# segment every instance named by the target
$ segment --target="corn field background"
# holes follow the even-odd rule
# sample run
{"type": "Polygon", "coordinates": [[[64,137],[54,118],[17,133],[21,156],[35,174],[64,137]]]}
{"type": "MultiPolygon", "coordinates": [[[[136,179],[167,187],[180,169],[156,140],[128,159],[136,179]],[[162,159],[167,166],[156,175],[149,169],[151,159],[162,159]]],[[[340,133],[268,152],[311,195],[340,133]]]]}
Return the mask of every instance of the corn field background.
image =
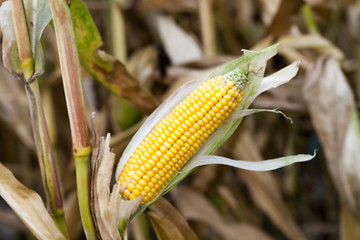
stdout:
{"type": "MultiPolygon", "coordinates": [[[[287,116],[265,112],[248,116],[228,141],[217,150],[216,154],[237,159],[257,161],[301,153],[316,154],[315,158],[308,162],[293,165],[271,172],[252,172],[219,165],[210,165],[199,168],[130,224],[129,239],[141,240],[150,239],[267,239],[355,240],[360,238],[360,135],[358,107],[360,92],[360,2],[353,0],[174,0],[86,0],[85,3],[99,32],[96,37],[96,29],[78,27],[74,18],[75,29],[89,31],[97,41],[79,50],[87,124],[90,131],[95,124],[99,137],[111,133],[110,145],[118,160],[132,137],[146,117],[174,91],[181,85],[193,79],[204,78],[216,67],[242,55],[242,49],[258,50],[280,42],[279,53],[269,61],[265,74],[270,74],[295,61],[301,60],[299,72],[293,80],[256,98],[251,108],[280,110],[287,116]],[[106,52],[113,69],[106,73],[108,65],[97,58],[106,52]],[[120,85],[120,90],[103,86],[102,81],[120,85]],[[96,116],[93,124],[90,116],[94,111],[96,116]]],[[[43,32],[41,42],[43,48],[44,72],[38,79],[43,107],[58,168],[64,202],[64,208],[70,239],[85,239],[81,223],[76,192],[75,164],[73,159],[71,137],[54,28],[52,21],[43,32]]],[[[33,134],[28,101],[23,83],[10,74],[1,63],[0,68],[0,162],[13,173],[15,177],[27,187],[36,191],[45,202],[45,197],[33,134]]],[[[34,239],[33,235],[1,197],[0,200],[0,239],[34,239]]],[[[80,37],[86,39],[89,35],[85,33],[80,37]]]]}

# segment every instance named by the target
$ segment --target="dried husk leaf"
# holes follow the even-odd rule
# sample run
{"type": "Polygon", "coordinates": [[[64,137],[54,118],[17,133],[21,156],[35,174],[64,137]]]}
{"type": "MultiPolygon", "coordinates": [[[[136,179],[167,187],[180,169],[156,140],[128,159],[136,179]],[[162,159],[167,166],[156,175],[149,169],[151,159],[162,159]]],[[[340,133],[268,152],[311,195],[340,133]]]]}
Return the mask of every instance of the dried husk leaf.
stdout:
{"type": "Polygon", "coordinates": [[[315,64],[307,69],[306,82],[303,89],[304,96],[307,101],[312,121],[319,136],[325,152],[328,168],[335,185],[341,196],[348,203],[350,211],[359,216],[360,212],[360,169],[359,126],[353,94],[341,69],[337,61],[331,58],[327,59],[320,57],[315,64]]]}
{"type": "Polygon", "coordinates": [[[197,192],[189,188],[178,185],[171,193],[174,200],[181,213],[185,216],[186,219],[191,220],[199,221],[207,224],[213,228],[217,232],[225,239],[230,240],[237,240],[241,236],[241,240],[252,240],[257,239],[268,240],[273,239],[261,230],[247,223],[229,223],[225,221],[219,213],[206,198],[197,192]]]}
{"type": "Polygon", "coordinates": [[[35,192],[31,190],[26,187],[16,179],[9,169],[0,163],[0,195],[14,211],[24,223],[38,239],[45,239],[64,240],[66,239],[61,233],[52,219],[44,205],[42,200],[39,195],[35,192]]]}
{"type": "Polygon", "coordinates": [[[93,204],[93,212],[98,232],[102,239],[120,239],[120,236],[117,230],[117,215],[115,210],[118,206],[111,206],[116,208],[111,210],[109,203],[110,203],[110,184],[112,172],[112,168],[114,164],[114,154],[110,152],[108,144],[110,140],[109,134],[104,144],[104,138],[101,138],[98,148],[93,151],[94,155],[93,156],[92,162],[94,162],[93,179],[93,196],[92,200],[93,204]]]}
{"type": "Polygon", "coordinates": [[[105,140],[101,138],[94,148],[92,158],[93,166],[92,189],[92,205],[93,213],[98,234],[101,239],[122,239],[124,232],[125,232],[130,218],[139,206],[141,202],[141,198],[137,198],[129,201],[121,198],[120,189],[120,184],[118,183],[114,184],[112,191],[110,193],[110,185],[115,158],[115,154],[111,152],[109,147],[110,141],[110,134],[108,134],[105,140]],[[120,218],[124,224],[124,231],[119,234],[118,227],[120,218]]]}
{"type": "Polygon", "coordinates": [[[162,198],[152,205],[150,209],[147,213],[153,226],[157,236],[161,240],[194,240],[198,239],[196,235],[190,227],[184,218],[165,198],[162,198]]]}

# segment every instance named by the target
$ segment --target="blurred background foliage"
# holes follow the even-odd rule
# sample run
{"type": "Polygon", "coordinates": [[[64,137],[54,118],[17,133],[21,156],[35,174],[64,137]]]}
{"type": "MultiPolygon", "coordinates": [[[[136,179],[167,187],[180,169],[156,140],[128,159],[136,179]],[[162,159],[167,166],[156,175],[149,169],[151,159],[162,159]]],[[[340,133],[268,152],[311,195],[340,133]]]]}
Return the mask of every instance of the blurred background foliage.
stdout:
{"type": "MultiPolygon", "coordinates": [[[[138,102],[138,88],[131,88],[119,98],[96,81],[87,68],[83,69],[84,94],[89,122],[91,113],[96,111],[96,125],[99,135],[112,134],[111,146],[119,157],[144,117],[180,85],[193,79],[206,77],[214,67],[241,55],[241,49],[261,49],[277,42],[281,43],[279,54],[269,62],[266,72],[272,73],[294,61],[302,60],[300,71],[293,81],[258,97],[253,104],[253,108],[278,108],[292,119],[292,123],[280,115],[262,113],[247,117],[236,133],[216,153],[237,159],[257,161],[293,154],[318,152],[316,158],[310,162],[294,165],[272,172],[250,172],[217,165],[201,167],[165,196],[178,212],[169,203],[160,201],[131,224],[131,239],[156,239],[156,235],[162,239],[189,239],[195,237],[183,229],[182,215],[199,239],[360,239],[360,166],[358,112],[358,100],[360,92],[360,65],[359,24],[360,2],[355,0],[120,0],[84,0],[105,43],[95,52],[101,55],[103,50],[121,62],[115,66],[116,73],[140,84],[156,100],[138,102]]],[[[75,170],[72,158],[70,133],[61,80],[61,75],[53,27],[47,26],[42,38],[45,60],[45,73],[40,79],[43,102],[53,145],[56,150],[65,199],[66,217],[72,239],[83,239],[75,191],[75,170]]],[[[0,65],[0,160],[25,185],[43,195],[41,181],[25,92],[21,83],[0,65]]],[[[0,200],[0,239],[33,239],[31,234],[4,202],[0,200]]]]}

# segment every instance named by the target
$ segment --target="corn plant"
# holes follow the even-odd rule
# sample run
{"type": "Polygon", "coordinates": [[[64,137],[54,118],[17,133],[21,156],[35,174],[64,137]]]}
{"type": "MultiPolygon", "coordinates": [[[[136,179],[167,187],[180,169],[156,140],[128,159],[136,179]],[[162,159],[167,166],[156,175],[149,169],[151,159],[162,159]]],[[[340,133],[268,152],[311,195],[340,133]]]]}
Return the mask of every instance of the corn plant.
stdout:
{"type": "Polygon", "coordinates": [[[6,69],[23,82],[29,98],[35,142],[47,200],[48,213],[37,194],[26,188],[14,178],[10,171],[1,165],[0,194],[8,203],[38,239],[70,239],[65,222],[60,185],[47,125],[43,112],[37,80],[44,70],[41,52],[40,37],[45,27],[52,21],[57,43],[66,103],[71,131],[73,158],[75,162],[78,200],[83,229],[87,239],[127,239],[127,230],[129,223],[168,192],[197,167],[210,164],[221,164],[254,171],[264,171],[273,170],[296,162],[307,161],[314,157],[310,155],[296,155],[258,162],[234,160],[211,154],[232,135],[245,116],[264,111],[282,113],[276,110],[249,109],[250,105],[258,95],[267,90],[287,82],[295,76],[300,62],[296,62],[265,78],[264,73],[267,61],[278,52],[279,43],[259,51],[244,50],[242,56],[219,67],[201,80],[196,80],[182,86],[151,114],[133,137],[121,157],[116,170],[115,185],[110,185],[115,160],[110,148],[110,136],[98,138],[94,130],[94,146],[90,144],[81,79],[81,65],[111,92],[126,99],[133,107],[146,114],[152,111],[157,104],[150,92],[142,87],[127,71],[124,65],[105,53],[99,53],[100,42],[97,30],[84,4],[78,0],[71,1],[70,5],[65,1],[29,1],[13,0],[4,2],[0,8],[1,26],[3,34],[3,58],[6,69]],[[138,95],[129,95],[126,90],[131,87],[138,95]]]}

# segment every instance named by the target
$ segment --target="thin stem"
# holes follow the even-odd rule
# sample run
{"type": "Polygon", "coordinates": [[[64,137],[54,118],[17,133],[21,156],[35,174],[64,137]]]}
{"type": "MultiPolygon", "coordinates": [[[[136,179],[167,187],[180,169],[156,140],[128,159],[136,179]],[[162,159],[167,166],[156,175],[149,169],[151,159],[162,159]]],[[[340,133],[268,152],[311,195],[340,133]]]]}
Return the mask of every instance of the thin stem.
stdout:
{"type": "Polygon", "coordinates": [[[212,0],[199,0],[199,11],[201,28],[201,32],[203,45],[205,56],[210,57],[216,56],[216,42],[215,27],[213,14],[212,9],[212,0]]]}
{"type": "Polygon", "coordinates": [[[42,106],[40,92],[36,78],[33,82],[25,84],[28,98],[35,141],[40,168],[41,170],[45,193],[50,213],[60,230],[64,235],[65,237],[69,238],[65,220],[63,205],[63,199],[60,187],[56,164],[46,122],[44,112],[42,106]]]}
{"type": "Polygon", "coordinates": [[[18,50],[20,63],[24,73],[24,77],[27,82],[30,79],[33,73],[33,59],[31,51],[30,37],[27,25],[24,6],[22,0],[10,0],[11,4],[12,10],[13,21],[17,43],[18,50]]]}
{"type": "Polygon", "coordinates": [[[73,151],[76,166],[78,199],[79,203],[82,222],[87,239],[97,239],[96,233],[90,209],[90,196],[89,192],[90,186],[89,182],[90,176],[90,161],[91,147],[88,140],[86,121],[83,92],[81,81],[80,65],[72,19],[70,9],[65,1],[59,0],[49,0],[51,10],[53,18],[60,61],[63,83],[71,130],[73,151]]]}

